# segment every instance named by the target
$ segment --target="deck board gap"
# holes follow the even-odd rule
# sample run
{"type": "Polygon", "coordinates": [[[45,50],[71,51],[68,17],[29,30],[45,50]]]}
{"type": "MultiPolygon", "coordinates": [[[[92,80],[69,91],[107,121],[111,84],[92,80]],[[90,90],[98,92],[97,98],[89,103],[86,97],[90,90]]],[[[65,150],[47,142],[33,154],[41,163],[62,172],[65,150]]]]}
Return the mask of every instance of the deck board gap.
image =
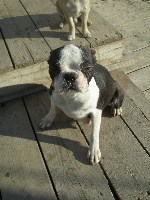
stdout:
{"type": "Polygon", "coordinates": [[[21,1],[22,0],[19,0],[19,1],[27,14],[34,25],[38,31],[41,36],[49,47],[50,49],[51,50],[52,50],[50,46],[46,40],[43,36],[38,27],[32,18],[27,10],[24,5],[21,1]]]}
{"type": "Polygon", "coordinates": [[[149,44],[148,46],[142,47],[140,49],[140,47],[137,49],[130,51],[132,52],[136,52],[140,50],[147,49],[145,48],[150,47],[149,44]]]}
{"type": "MultiPolygon", "coordinates": [[[[136,139],[139,143],[143,149],[148,155],[150,158],[150,154],[147,150],[139,139],[136,135],[132,129],[128,124],[125,119],[121,116],[122,117],[120,117],[127,127],[131,132],[136,139]]],[[[148,120],[142,111],[141,111],[145,118],[148,120]]]]}
{"type": "Polygon", "coordinates": [[[115,200],[119,200],[122,198],[120,198],[118,193],[117,192],[110,179],[109,176],[108,176],[106,171],[101,163],[99,163],[100,166],[104,174],[104,175],[108,182],[109,187],[115,200]]]}
{"type": "MultiPolygon", "coordinates": [[[[113,196],[115,200],[119,200],[120,198],[111,181],[109,178],[109,176],[108,176],[106,171],[101,163],[99,163],[100,166],[106,179],[108,183],[108,186],[110,190],[111,191],[113,196]]],[[[84,130],[83,130],[77,120],[76,123],[76,124],[84,138],[87,144],[89,145],[90,143],[84,132],[84,130]]]]}
{"type": "MultiPolygon", "coordinates": [[[[130,74],[131,74],[142,69],[144,69],[150,66],[150,64],[146,65],[140,68],[134,70],[126,73],[127,75],[130,74]]],[[[146,90],[147,90],[147,89],[146,88],[146,90]]]]}
{"type": "Polygon", "coordinates": [[[5,39],[2,29],[0,27],[0,32],[2,36],[4,42],[9,55],[11,61],[14,69],[15,69],[15,64],[10,52],[9,47],[5,39]]]}
{"type": "Polygon", "coordinates": [[[150,90],[150,88],[148,88],[142,91],[145,92],[149,90],[150,90]]]}
{"type": "Polygon", "coordinates": [[[0,200],[2,200],[2,194],[0,189],[0,200]]]}
{"type": "Polygon", "coordinates": [[[22,100],[27,114],[30,124],[36,140],[37,142],[38,147],[43,160],[44,164],[50,180],[54,191],[57,198],[57,200],[59,200],[58,192],[57,192],[53,179],[47,164],[44,154],[41,147],[40,143],[36,134],[36,132],[32,123],[32,121],[30,115],[28,111],[28,109],[25,102],[24,98],[23,96],[22,100]]]}

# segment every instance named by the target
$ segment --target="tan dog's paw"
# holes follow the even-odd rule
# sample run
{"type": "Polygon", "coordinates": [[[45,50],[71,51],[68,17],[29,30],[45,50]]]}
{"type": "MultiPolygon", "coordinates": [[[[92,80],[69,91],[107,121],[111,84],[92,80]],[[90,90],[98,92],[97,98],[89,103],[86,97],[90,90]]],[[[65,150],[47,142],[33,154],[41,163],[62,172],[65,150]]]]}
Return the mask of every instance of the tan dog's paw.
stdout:
{"type": "Polygon", "coordinates": [[[86,31],[83,35],[85,36],[83,37],[90,38],[91,37],[91,33],[88,31],[86,31]]]}
{"type": "Polygon", "coordinates": [[[74,37],[76,36],[70,35],[68,35],[68,40],[70,40],[70,41],[76,38],[74,37]]]}
{"type": "Polygon", "coordinates": [[[93,24],[92,23],[89,19],[87,22],[88,27],[89,26],[93,24]]]}
{"type": "Polygon", "coordinates": [[[62,29],[64,27],[64,23],[62,21],[59,25],[60,28],[62,29]]]}

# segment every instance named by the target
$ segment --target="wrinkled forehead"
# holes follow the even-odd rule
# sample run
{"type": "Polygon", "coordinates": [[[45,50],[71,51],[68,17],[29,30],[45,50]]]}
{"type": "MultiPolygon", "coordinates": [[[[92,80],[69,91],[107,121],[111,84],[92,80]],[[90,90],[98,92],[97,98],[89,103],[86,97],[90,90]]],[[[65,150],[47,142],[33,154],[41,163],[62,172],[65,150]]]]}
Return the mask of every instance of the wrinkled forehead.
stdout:
{"type": "Polygon", "coordinates": [[[77,47],[77,46],[72,45],[68,45],[66,46],[62,49],[61,49],[60,53],[60,57],[59,62],[61,71],[80,70],[80,66],[83,61],[82,54],[82,50],[77,47]]]}

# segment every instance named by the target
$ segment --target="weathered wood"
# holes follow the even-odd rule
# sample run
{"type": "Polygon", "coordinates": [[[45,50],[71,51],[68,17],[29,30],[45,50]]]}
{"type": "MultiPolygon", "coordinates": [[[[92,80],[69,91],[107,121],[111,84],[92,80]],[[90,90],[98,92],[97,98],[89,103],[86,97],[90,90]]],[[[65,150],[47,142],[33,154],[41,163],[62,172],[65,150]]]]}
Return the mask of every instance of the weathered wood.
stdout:
{"type": "Polygon", "coordinates": [[[143,91],[149,89],[150,89],[150,66],[148,66],[146,67],[141,69],[128,74],[127,74],[131,81],[139,88],[143,91]]]}
{"type": "Polygon", "coordinates": [[[45,0],[44,3],[40,0],[35,0],[34,2],[29,0],[21,0],[22,3],[25,8],[30,15],[32,19],[40,31],[42,35],[45,39],[51,48],[51,49],[55,49],[61,46],[71,43],[78,45],[82,45],[85,46],[90,47],[90,45],[84,37],[83,39],[82,35],[78,32],[76,30],[76,39],[72,41],[68,41],[67,37],[69,30],[68,26],[67,26],[62,29],[59,28],[59,24],[61,21],[61,20],[58,13],[57,14],[56,8],[52,1],[50,0],[45,0]]]}
{"type": "Polygon", "coordinates": [[[137,34],[130,37],[125,40],[124,47],[124,52],[127,53],[132,53],[130,52],[141,50],[147,47],[149,47],[150,43],[150,41],[149,37],[150,33],[148,32],[144,32],[146,33],[137,33],[137,34]]]}
{"type": "Polygon", "coordinates": [[[24,98],[32,123],[39,141],[54,182],[56,189],[58,193],[59,199],[108,199],[113,199],[112,195],[107,182],[99,165],[92,167],[87,161],[86,156],[88,150],[86,141],[78,128],[75,122],[65,116],[61,113],[58,114],[51,128],[48,130],[41,131],[38,127],[40,121],[49,110],[50,106],[50,101],[47,92],[41,92],[40,94],[28,96],[24,98]]]}
{"type": "Polygon", "coordinates": [[[149,101],[150,103],[150,90],[146,90],[148,91],[144,91],[145,96],[149,101]]]}
{"type": "Polygon", "coordinates": [[[49,56],[50,49],[49,47],[33,23],[30,18],[21,4],[18,0],[14,0],[12,1],[6,0],[5,3],[6,3],[9,14],[13,20],[19,32],[20,32],[23,39],[24,43],[32,57],[35,64],[38,61],[42,61],[46,60],[49,56]]]}
{"type": "Polygon", "coordinates": [[[96,55],[97,63],[101,64],[105,66],[107,66],[105,67],[109,70],[113,69],[110,66],[110,64],[114,63],[120,59],[122,58],[123,54],[123,39],[122,41],[118,41],[107,44],[100,46],[94,48],[95,52],[96,50],[96,55]]]}
{"type": "Polygon", "coordinates": [[[9,11],[5,3],[1,1],[0,2],[0,6],[1,10],[0,15],[0,23],[1,29],[8,47],[12,58],[15,65],[19,67],[23,65],[28,65],[33,63],[33,60],[27,48],[24,43],[24,41],[22,37],[20,32],[19,32],[15,23],[9,12],[9,11]]]}
{"type": "MultiPolygon", "coordinates": [[[[103,167],[115,189],[120,199],[149,199],[150,184],[149,186],[150,175],[149,171],[150,161],[149,157],[129,129],[124,123],[120,117],[114,117],[110,118],[110,114],[106,111],[103,117],[102,116],[102,121],[100,133],[100,145],[102,156],[101,163],[103,167]]],[[[79,122],[82,130],[89,141],[91,131],[91,127],[79,122]]],[[[109,111],[110,113],[110,108],[109,111]]]]}
{"type": "Polygon", "coordinates": [[[45,88],[50,86],[50,79],[48,71],[48,65],[46,61],[41,63],[40,63],[28,66],[28,67],[23,68],[14,70],[1,75],[0,78],[0,102],[4,102],[15,98],[21,97],[25,95],[45,89],[45,88]]]}
{"type": "Polygon", "coordinates": [[[91,5],[98,13],[102,13],[101,14],[108,22],[110,19],[110,23],[112,24],[116,21],[119,20],[119,17],[124,14],[126,17],[131,13],[135,11],[135,6],[130,6],[129,7],[128,2],[124,1],[99,1],[101,2],[97,1],[91,1],[91,5]],[[111,18],[115,20],[113,20],[111,22],[111,18]]]}
{"type": "Polygon", "coordinates": [[[122,119],[123,117],[123,119],[128,125],[133,132],[136,137],[142,145],[144,149],[146,149],[150,156],[150,133],[149,135],[150,129],[150,121],[147,120],[141,111],[136,105],[133,100],[131,100],[126,94],[125,97],[124,102],[122,107],[123,111],[122,119]]]}
{"type": "Polygon", "coordinates": [[[123,25],[118,29],[121,34],[123,34],[124,37],[130,37],[132,35],[136,35],[138,33],[142,33],[150,30],[150,25],[149,20],[150,22],[150,17],[145,18],[147,19],[143,19],[135,21],[134,21],[131,23],[129,23],[125,25],[123,25]]]}
{"type": "Polygon", "coordinates": [[[138,87],[133,84],[133,83],[128,77],[125,73],[120,70],[115,70],[111,71],[111,73],[112,76],[117,82],[126,93],[135,103],[140,109],[144,114],[149,121],[150,119],[150,104],[146,98],[144,97],[143,93],[138,87]]]}
{"type": "Polygon", "coordinates": [[[2,199],[5,200],[18,200],[22,199],[23,200],[28,199],[32,200],[47,199],[57,199],[53,190],[50,179],[45,166],[31,126],[22,101],[21,98],[17,100],[11,101],[0,107],[0,169],[0,184],[2,199]]]}
{"type": "MultiPolygon", "coordinates": [[[[138,70],[146,67],[150,65],[150,57],[146,56],[145,58],[143,57],[139,57],[137,60],[133,59],[129,61],[134,61],[132,62],[125,62],[128,64],[124,65],[121,65],[122,68],[120,69],[127,74],[128,73],[130,73],[136,70],[138,70]]],[[[114,66],[113,67],[114,69],[114,66]]]]}
{"type": "Polygon", "coordinates": [[[13,67],[13,65],[11,61],[10,57],[5,44],[2,37],[1,32],[0,35],[0,72],[2,73],[3,71],[15,69],[13,67]]]}
{"type": "MultiPolygon", "coordinates": [[[[134,9],[130,10],[130,9],[126,2],[124,2],[126,5],[126,11],[123,7],[121,8],[120,6],[120,10],[115,9],[116,14],[112,13],[112,12],[111,10],[108,17],[107,15],[107,20],[111,23],[117,28],[119,28],[119,27],[130,23],[133,22],[143,19],[145,19],[150,16],[149,10],[150,8],[142,6],[140,6],[141,8],[136,9],[136,3],[132,8],[134,9]]],[[[111,9],[110,7],[109,9],[111,9]]]]}
{"type": "MultiPolygon", "coordinates": [[[[88,28],[91,33],[92,37],[87,39],[90,43],[92,48],[95,47],[106,44],[116,41],[118,41],[122,39],[122,36],[114,27],[101,17],[101,15],[100,15],[91,8],[89,16],[89,20],[92,21],[92,25],[88,27],[88,28]]],[[[77,29],[81,32],[82,32],[82,28],[81,27],[77,27],[77,29]]]]}
{"type": "Polygon", "coordinates": [[[149,58],[150,51],[150,47],[145,47],[147,48],[142,49],[132,52],[126,52],[123,58],[122,57],[122,61],[125,60],[123,61],[128,60],[133,60],[135,61],[133,67],[131,64],[129,67],[125,68],[122,69],[127,73],[141,68],[144,68],[142,67],[146,66],[150,64],[150,56],[149,58]]]}
{"type": "Polygon", "coordinates": [[[135,21],[143,19],[147,17],[150,17],[150,13],[149,12],[150,6],[145,2],[140,0],[134,1],[122,1],[124,0],[118,1],[102,1],[100,2],[96,0],[95,1],[91,1],[91,6],[97,11],[107,20],[117,28],[122,25],[125,24],[135,21]]]}

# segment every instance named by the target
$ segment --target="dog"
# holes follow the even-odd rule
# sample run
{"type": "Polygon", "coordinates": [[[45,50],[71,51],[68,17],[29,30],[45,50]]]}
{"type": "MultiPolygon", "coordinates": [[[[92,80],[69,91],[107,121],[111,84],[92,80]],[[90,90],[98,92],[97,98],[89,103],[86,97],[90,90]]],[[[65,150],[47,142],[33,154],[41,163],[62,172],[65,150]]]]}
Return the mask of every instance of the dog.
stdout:
{"type": "Polygon", "coordinates": [[[99,145],[99,136],[102,110],[108,105],[111,105],[112,111],[114,116],[123,114],[121,108],[124,96],[122,91],[117,84],[112,78],[107,70],[103,66],[96,64],[95,50],[87,49],[81,46],[76,46],[72,44],[67,45],[59,48],[52,51],[49,58],[48,62],[49,66],[49,73],[52,80],[49,93],[51,101],[51,107],[49,112],[41,121],[40,126],[42,129],[50,127],[56,115],[56,107],[60,108],[66,115],[77,120],[81,120],[88,124],[92,123],[92,131],[88,153],[87,157],[92,164],[99,163],[101,156],[99,145]]]}
{"type": "Polygon", "coordinates": [[[91,25],[91,23],[88,19],[88,17],[90,10],[90,0],[57,0],[56,5],[57,11],[59,14],[62,20],[62,21],[60,24],[60,28],[63,28],[64,24],[65,26],[67,22],[69,26],[69,33],[68,40],[72,40],[75,39],[75,23],[77,23],[79,18],[81,18],[82,24],[82,32],[84,37],[91,37],[91,33],[89,31],[87,27],[87,25],[91,25]]]}

